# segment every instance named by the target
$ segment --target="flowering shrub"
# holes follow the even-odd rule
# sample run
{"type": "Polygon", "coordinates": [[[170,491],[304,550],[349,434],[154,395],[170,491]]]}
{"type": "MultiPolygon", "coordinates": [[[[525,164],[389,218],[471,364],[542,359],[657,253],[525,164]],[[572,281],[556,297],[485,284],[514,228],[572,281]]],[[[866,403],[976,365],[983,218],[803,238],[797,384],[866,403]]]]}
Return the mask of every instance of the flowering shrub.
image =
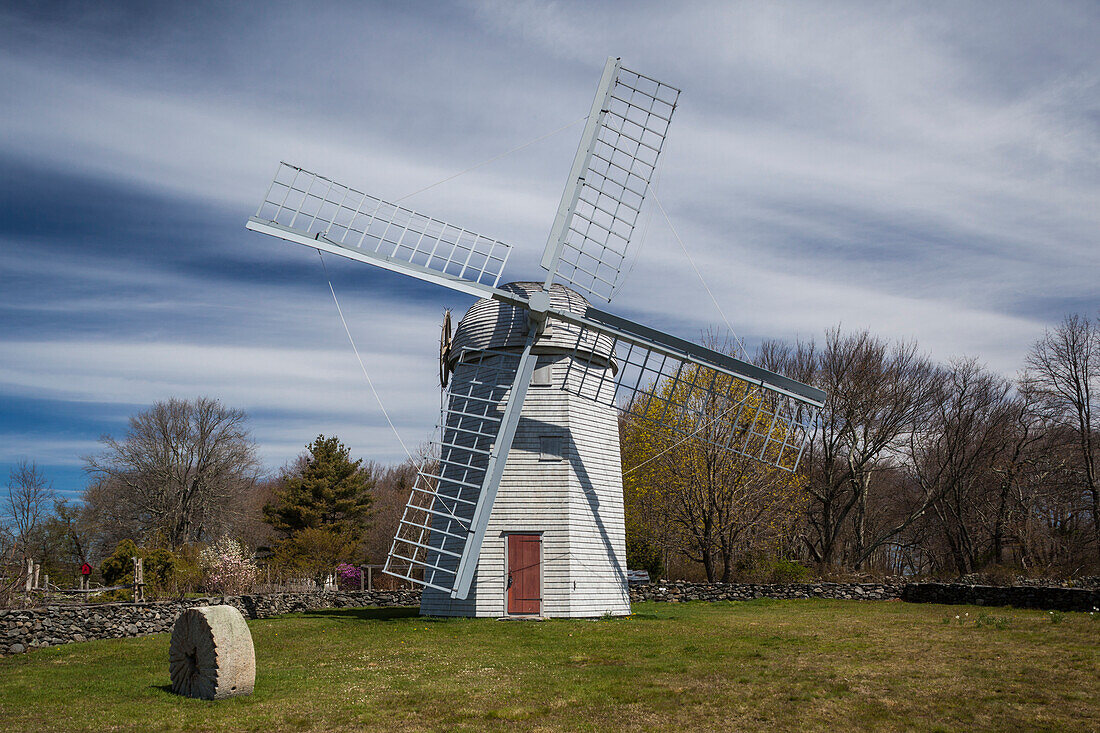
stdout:
{"type": "Polygon", "coordinates": [[[243,544],[225,536],[202,550],[198,561],[203,572],[205,589],[228,595],[235,595],[250,591],[258,578],[259,570],[243,544]]]}
{"type": "Polygon", "coordinates": [[[360,586],[360,577],[361,573],[360,569],[352,565],[346,563],[342,563],[336,566],[336,573],[338,585],[341,590],[359,590],[360,586]]]}

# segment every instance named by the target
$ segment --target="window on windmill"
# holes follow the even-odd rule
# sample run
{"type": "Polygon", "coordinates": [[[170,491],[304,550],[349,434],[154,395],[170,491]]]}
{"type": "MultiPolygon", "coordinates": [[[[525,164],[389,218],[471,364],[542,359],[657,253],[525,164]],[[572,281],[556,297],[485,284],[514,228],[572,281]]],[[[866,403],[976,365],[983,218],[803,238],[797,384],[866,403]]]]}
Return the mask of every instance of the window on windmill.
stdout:
{"type": "Polygon", "coordinates": [[[540,456],[539,461],[561,461],[563,457],[562,454],[562,440],[561,436],[544,436],[539,437],[540,456]]]}
{"type": "Polygon", "coordinates": [[[545,364],[536,368],[532,379],[532,386],[551,386],[552,382],[552,364],[545,364]]]}

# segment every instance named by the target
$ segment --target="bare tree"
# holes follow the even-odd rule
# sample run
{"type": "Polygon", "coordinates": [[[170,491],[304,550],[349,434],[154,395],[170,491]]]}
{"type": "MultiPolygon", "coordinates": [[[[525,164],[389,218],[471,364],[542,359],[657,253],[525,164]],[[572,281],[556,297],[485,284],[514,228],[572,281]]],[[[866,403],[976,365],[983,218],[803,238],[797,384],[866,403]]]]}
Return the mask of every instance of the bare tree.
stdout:
{"type": "Polygon", "coordinates": [[[975,359],[951,362],[942,392],[923,429],[912,433],[910,440],[913,476],[921,495],[928,497],[942,536],[948,546],[955,570],[962,575],[979,569],[990,552],[996,511],[996,468],[1012,447],[1010,382],[985,370],[975,359]]]}
{"type": "Polygon", "coordinates": [[[1096,403],[1100,389],[1100,323],[1073,313],[1053,331],[1048,331],[1033,346],[1027,358],[1027,364],[1053,420],[1064,427],[1073,440],[1077,451],[1077,469],[1082,490],[1090,499],[1095,550],[1100,557],[1100,484],[1098,477],[1100,444],[1100,410],[1096,403]]]}
{"type": "Polygon", "coordinates": [[[789,347],[773,342],[765,345],[761,352],[763,365],[824,389],[829,396],[818,428],[803,459],[810,493],[809,528],[806,544],[812,560],[826,566],[845,564],[858,569],[876,551],[925,512],[927,500],[918,501],[894,521],[884,523],[872,514],[876,490],[892,487],[891,472],[904,461],[903,451],[908,437],[923,424],[937,394],[943,376],[932,362],[918,354],[915,343],[890,344],[866,331],[845,334],[837,327],[827,332],[823,349],[808,341],[789,347]]]}
{"type": "Polygon", "coordinates": [[[244,543],[249,549],[270,548],[275,540],[275,533],[272,527],[264,520],[263,507],[275,500],[282,483],[278,475],[257,480],[252,486],[245,487],[233,496],[228,506],[230,515],[233,519],[229,531],[232,537],[244,543]]]}
{"type": "MultiPolygon", "coordinates": [[[[995,566],[1069,575],[1095,571],[1100,547],[1100,417],[1095,395],[1100,394],[1100,322],[1071,316],[1034,345],[1025,370],[1015,385],[968,359],[940,366],[921,356],[914,344],[890,343],[866,332],[846,333],[832,328],[822,342],[765,342],[758,355],[760,365],[822,388],[830,396],[802,461],[799,480],[785,501],[808,497],[803,514],[787,524],[781,535],[799,537],[806,557],[822,565],[860,571],[868,567],[896,572],[967,573],[995,566]]],[[[728,576],[729,557],[744,550],[757,528],[787,523],[787,517],[768,513],[768,498],[776,495],[770,478],[706,449],[724,427],[719,419],[687,441],[625,418],[620,421],[624,463],[635,469],[624,475],[629,540],[665,550],[703,565],[708,577],[728,576]]]]}
{"type": "MultiPolygon", "coordinates": [[[[400,463],[386,468],[372,464],[368,468],[376,478],[373,490],[374,500],[372,504],[372,523],[365,529],[364,554],[368,562],[378,565],[384,561],[391,547],[392,540],[396,533],[417,474],[418,463],[408,459],[400,463]]],[[[417,454],[421,463],[427,454],[429,447],[424,445],[417,454]]]]}
{"type": "Polygon", "coordinates": [[[56,499],[53,506],[53,515],[50,522],[53,526],[61,547],[61,554],[64,560],[74,564],[79,564],[88,560],[88,544],[87,529],[82,519],[82,512],[80,506],[74,506],[64,499],[56,499]]]}
{"type": "Polygon", "coordinates": [[[1058,482],[1052,479],[1064,471],[1064,463],[1054,442],[1055,431],[1040,409],[1041,397],[1028,373],[1024,372],[1017,381],[1004,413],[1005,451],[993,467],[996,487],[995,497],[991,497],[992,527],[991,561],[999,565],[1008,561],[1008,546],[1016,547],[1014,561],[1025,569],[1032,564],[1037,498],[1049,492],[1058,482]]]}
{"type": "Polygon", "coordinates": [[[259,464],[243,411],[224,407],[215,399],[202,397],[191,400],[172,399],[158,403],[131,418],[128,434],[121,442],[108,435],[100,439],[106,447],[102,454],[85,458],[86,469],[94,480],[85,495],[85,502],[97,504],[108,529],[121,530],[143,539],[155,537],[171,547],[217,536],[233,525],[234,497],[249,490],[258,478],[259,464]]]}
{"type": "Polygon", "coordinates": [[[22,560],[29,556],[56,496],[51,484],[39,470],[36,464],[23,459],[10,472],[6,492],[7,513],[11,523],[12,546],[11,551],[14,557],[22,560]]]}
{"type": "Polygon", "coordinates": [[[129,492],[121,482],[112,481],[109,476],[93,476],[82,495],[81,519],[91,530],[87,550],[89,558],[101,559],[109,555],[122,540],[142,537],[147,530],[148,522],[139,518],[129,497],[129,492]]]}

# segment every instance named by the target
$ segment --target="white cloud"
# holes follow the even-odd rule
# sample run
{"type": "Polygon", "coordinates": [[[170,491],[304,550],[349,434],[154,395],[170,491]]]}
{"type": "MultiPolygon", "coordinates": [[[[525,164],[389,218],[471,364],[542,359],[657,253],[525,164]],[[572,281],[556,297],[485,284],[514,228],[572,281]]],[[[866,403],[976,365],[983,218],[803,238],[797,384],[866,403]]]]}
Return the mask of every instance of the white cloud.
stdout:
{"type": "MultiPolygon", "coordinates": [[[[156,27],[125,52],[105,53],[120,44],[83,28],[36,28],[35,42],[0,51],[0,93],[13,102],[0,121],[0,154],[179,198],[181,212],[253,212],[280,157],[390,199],[433,183],[574,119],[586,111],[605,54],[685,89],[660,168],[662,202],[736,330],[750,336],[810,337],[837,323],[894,338],[915,338],[937,358],[972,353],[1007,375],[1017,370],[1028,344],[1069,304],[1097,302],[1100,217],[1100,61],[1096,13],[1076,5],[1013,6],[991,18],[986,10],[806,4],[622,4],[485,2],[443,20],[375,8],[322,10],[319,24],[298,23],[308,11],[287,5],[271,21],[226,17],[218,27],[156,27]],[[346,15],[346,25],[387,29],[375,44],[335,44],[326,24],[346,15]]],[[[138,406],[171,395],[212,394],[257,413],[256,430],[268,460],[281,463],[317,432],[329,431],[381,455],[398,453],[355,364],[309,252],[276,246],[232,253],[279,266],[296,265],[319,285],[314,298],[302,284],[212,282],[146,263],[122,264],[95,249],[61,260],[48,256],[4,263],[22,280],[40,283],[38,298],[4,307],[94,324],[101,341],[76,330],[34,339],[7,323],[0,334],[0,376],[6,393],[138,406]],[[87,284],[77,297],[51,296],[59,280],[87,284]]],[[[515,245],[509,278],[532,278],[579,132],[576,128],[410,199],[407,205],[515,245]]],[[[435,338],[440,307],[469,300],[381,297],[366,274],[340,295],[370,371],[407,441],[416,443],[436,419],[435,338]]],[[[690,336],[721,320],[657,213],[633,272],[612,310],[690,336]]],[[[346,278],[352,264],[329,265],[346,278]]]]}
{"type": "MultiPolygon", "coordinates": [[[[179,344],[65,341],[7,343],[0,361],[0,389],[44,399],[126,406],[142,406],[171,397],[214,396],[226,404],[253,413],[252,425],[265,444],[265,453],[280,461],[293,455],[318,432],[338,433],[345,440],[391,456],[401,452],[383,419],[350,349],[290,349],[179,344]],[[288,445],[295,446],[289,455],[283,455],[288,445]]],[[[406,354],[368,350],[362,354],[370,375],[410,448],[430,432],[438,411],[438,389],[433,363],[406,354]]]]}
{"type": "Polygon", "coordinates": [[[0,436],[0,463],[15,463],[33,456],[33,461],[40,465],[78,466],[82,464],[81,456],[89,455],[102,448],[96,439],[58,439],[37,435],[3,432],[0,436]]]}

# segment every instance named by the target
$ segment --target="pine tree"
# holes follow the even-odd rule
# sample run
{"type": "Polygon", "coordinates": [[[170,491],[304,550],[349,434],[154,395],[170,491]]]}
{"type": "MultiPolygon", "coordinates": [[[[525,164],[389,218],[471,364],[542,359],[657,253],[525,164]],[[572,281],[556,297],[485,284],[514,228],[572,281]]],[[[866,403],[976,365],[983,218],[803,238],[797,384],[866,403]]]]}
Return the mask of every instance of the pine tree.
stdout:
{"type": "Polygon", "coordinates": [[[307,446],[308,456],[304,455],[297,465],[283,476],[283,486],[276,494],[276,500],[264,507],[265,521],[287,538],[304,529],[324,529],[348,537],[361,538],[370,512],[374,480],[370,471],[362,467],[362,459],[351,461],[350,450],[336,438],[319,435],[313,443],[307,446]]]}

